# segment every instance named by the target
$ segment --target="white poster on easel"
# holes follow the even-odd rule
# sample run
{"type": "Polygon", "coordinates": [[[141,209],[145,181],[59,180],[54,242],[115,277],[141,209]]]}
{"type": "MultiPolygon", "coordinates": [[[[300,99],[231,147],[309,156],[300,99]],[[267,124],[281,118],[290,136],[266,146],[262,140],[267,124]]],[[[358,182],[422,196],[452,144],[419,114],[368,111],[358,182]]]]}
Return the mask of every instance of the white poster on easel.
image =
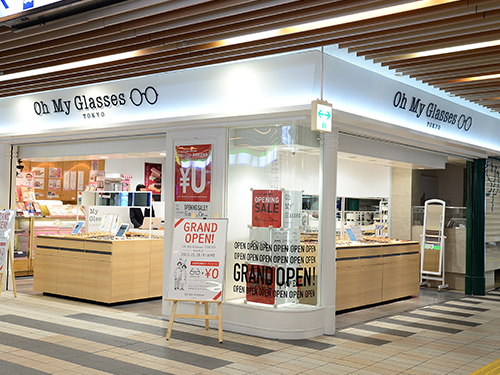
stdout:
{"type": "Polygon", "coordinates": [[[14,226],[15,210],[0,210],[0,273],[5,273],[5,264],[10,242],[14,231],[14,226]]]}
{"type": "Polygon", "coordinates": [[[227,219],[204,219],[198,218],[184,219],[176,219],[173,233],[172,252],[166,298],[174,300],[194,300],[198,301],[211,300],[221,300],[224,275],[225,258],[227,241],[227,219]]]}

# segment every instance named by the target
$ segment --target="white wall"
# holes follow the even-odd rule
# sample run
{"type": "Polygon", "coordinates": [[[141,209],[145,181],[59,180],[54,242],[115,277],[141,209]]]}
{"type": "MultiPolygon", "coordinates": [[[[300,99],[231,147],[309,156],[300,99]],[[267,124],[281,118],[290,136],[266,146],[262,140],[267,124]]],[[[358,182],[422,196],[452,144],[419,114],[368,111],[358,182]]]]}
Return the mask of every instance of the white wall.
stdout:
{"type": "Polygon", "coordinates": [[[391,168],[377,165],[346,160],[338,160],[337,189],[337,196],[342,197],[364,198],[377,197],[390,197],[391,193],[390,186],[391,172],[391,168]]]}

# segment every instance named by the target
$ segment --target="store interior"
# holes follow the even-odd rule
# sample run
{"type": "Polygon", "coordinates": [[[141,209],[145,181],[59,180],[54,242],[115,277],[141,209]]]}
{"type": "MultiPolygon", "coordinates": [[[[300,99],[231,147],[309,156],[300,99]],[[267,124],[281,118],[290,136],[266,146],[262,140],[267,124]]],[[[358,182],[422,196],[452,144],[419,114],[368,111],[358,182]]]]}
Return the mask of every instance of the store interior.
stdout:
{"type": "MultiPolygon", "coordinates": [[[[349,240],[344,228],[355,225],[361,227],[363,235],[383,237],[406,241],[419,241],[421,230],[421,210],[424,200],[434,198],[446,201],[449,208],[447,212],[447,231],[454,233],[446,247],[446,270],[451,289],[463,291],[463,279],[465,272],[465,160],[450,157],[444,169],[436,169],[416,164],[346,152],[338,152],[337,175],[337,234],[342,239],[349,240]]],[[[23,172],[35,172],[37,167],[46,167],[45,177],[34,176],[36,180],[44,179],[42,186],[35,186],[33,192],[41,210],[28,210],[21,193],[18,203],[25,203],[24,210],[19,205],[16,220],[16,238],[14,268],[16,276],[28,290],[36,268],[36,236],[41,235],[63,235],[71,232],[85,210],[79,210],[78,196],[92,184],[90,173],[92,168],[103,172],[103,190],[135,190],[136,185],[145,183],[145,167],[147,163],[158,165],[164,170],[165,153],[161,151],[83,155],[52,158],[27,158],[19,160],[23,172]],[[58,211],[46,209],[53,205],[73,208],[58,211]],[[70,179],[69,186],[72,190],[65,190],[65,176],[70,179]],[[51,179],[50,170],[60,171],[51,179]],[[78,181],[81,174],[85,180],[78,181]],[[60,180],[56,184],[49,180],[60,180]]],[[[279,179],[289,189],[302,189],[303,216],[308,218],[307,224],[309,232],[317,232],[319,217],[319,147],[288,147],[280,162],[279,170],[289,172],[298,167],[304,172],[301,179],[287,179],[287,174],[282,172],[279,179]]],[[[250,219],[244,215],[234,219],[235,207],[245,201],[240,194],[232,206],[231,191],[250,192],[247,175],[242,171],[230,177],[229,192],[229,216],[233,217],[230,243],[241,237],[248,236],[248,223],[250,219]]],[[[155,186],[153,205],[156,217],[164,218],[164,198],[162,186],[170,179],[163,178],[160,186],[155,186]]],[[[266,183],[262,185],[269,186],[270,170],[265,172],[266,183]]],[[[124,223],[130,221],[124,209],[121,219],[124,223]]],[[[225,298],[231,298],[230,292],[225,298]]]]}

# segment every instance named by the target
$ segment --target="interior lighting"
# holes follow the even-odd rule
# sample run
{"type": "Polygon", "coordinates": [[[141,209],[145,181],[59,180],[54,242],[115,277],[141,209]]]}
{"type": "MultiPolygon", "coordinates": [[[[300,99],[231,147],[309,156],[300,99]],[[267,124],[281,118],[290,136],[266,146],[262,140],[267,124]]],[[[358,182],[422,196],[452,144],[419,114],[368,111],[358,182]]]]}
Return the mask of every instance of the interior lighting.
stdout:
{"type": "Polygon", "coordinates": [[[500,78],[500,74],[492,74],[488,75],[478,76],[454,80],[441,82],[442,83],[456,83],[467,82],[476,81],[489,80],[496,79],[500,78]]]}
{"type": "Polygon", "coordinates": [[[221,46],[231,45],[269,38],[301,32],[309,31],[317,29],[340,25],[358,21],[371,19],[383,16],[392,15],[400,13],[424,8],[432,6],[454,2],[459,0],[423,0],[416,1],[406,4],[397,5],[343,16],[331,18],[326,20],[311,22],[299,25],[256,33],[230,38],[220,41],[221,46]]]}
{"type": "Polygon", "coordinates": [[[500,45],[500,40],[497,39],[492,41],[476,43],[443,48],[436,49],[413,53],[391,56],[386,58],[382,58],[376,59],[378,62],[404,59],[408,59],[433,56],[452,53],[461,52],[478,49],[496,46],[500,45]]]}
{"type": "MultiPolygon", "coordinates": [[[[316,29],[340,25],[358,21],[372,19],[383,16],[392,15],[404,12],[416,10],[438,5],[461,1],[459,0],[420,0],[398,5],[332,18],[320,21],[305,23],[304,24],[234,37],[190,47],[192,51],[231,45],[265,39],[273,37],[314,30],[316,29]]],[[[160,47],[149,48],[123,53],[110,55],[98,58],[90,59],[38,69],[4,75],[0,75],[0,82],[15,79],[19,79],[38,75],[47,74],[73,69],[81,68],[130,58],[145,55],[154,52],[158,52],[167,48],[165,45],[160,47]]],[[[187,41],[182,45],[187,46],[187,41]]]]}
{"type": "Polygon", "coordinates": [[[36,69],[15,73],[0,76],[0,82],[15,79],[19,79],[33,76],[53,73],[67,70],[74,69],[116,61],[134,57],[141,53],[138,51],[132,51],[134,52],[129,52],[105,56],[97,58],[78,61],[70,63],[52,66],[44,68],[36,69]]]}

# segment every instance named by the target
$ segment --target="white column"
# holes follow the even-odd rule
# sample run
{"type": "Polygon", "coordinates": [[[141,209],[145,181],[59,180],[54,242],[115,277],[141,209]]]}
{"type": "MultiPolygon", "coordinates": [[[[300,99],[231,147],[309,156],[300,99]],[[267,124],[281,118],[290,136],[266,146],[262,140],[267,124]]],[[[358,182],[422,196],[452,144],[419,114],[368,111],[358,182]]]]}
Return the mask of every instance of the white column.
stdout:
{"type": "Polygon", "coordinates": [[[331,133],[324,133],[322,137],[323,144],[321,162],[322,186],[320,215],[321,223],[321,228],[319,237],[321,252],[321,283],[320,287],[321,303],[325,310],[325,334],[332,335],[335,333],[335,260],[336,238],[336,204],[337,166],[338,136],[338,129],[335,127],[331,133]]]}
{"type": "MultiPolygon", "coordinates": [[[[10,172],[12,167],[11,160],[11,148],[10,144],[0,143],[0,207],[4,207],[6,209],[10,208],[12,204],[9,199],[12,186],[13,183],[15,188],[15,180],[11,182],[10,172]]],[[[12,266],[9,261],[9,265],[8,276],[9,280],[7,281],[7,275],[6,275],[2,289],[6,291],[6,286],[8,282],[10,290],[12,287],[12,266]]],[[[8,261],[6,258],[6,265],[8,261]]]]}

